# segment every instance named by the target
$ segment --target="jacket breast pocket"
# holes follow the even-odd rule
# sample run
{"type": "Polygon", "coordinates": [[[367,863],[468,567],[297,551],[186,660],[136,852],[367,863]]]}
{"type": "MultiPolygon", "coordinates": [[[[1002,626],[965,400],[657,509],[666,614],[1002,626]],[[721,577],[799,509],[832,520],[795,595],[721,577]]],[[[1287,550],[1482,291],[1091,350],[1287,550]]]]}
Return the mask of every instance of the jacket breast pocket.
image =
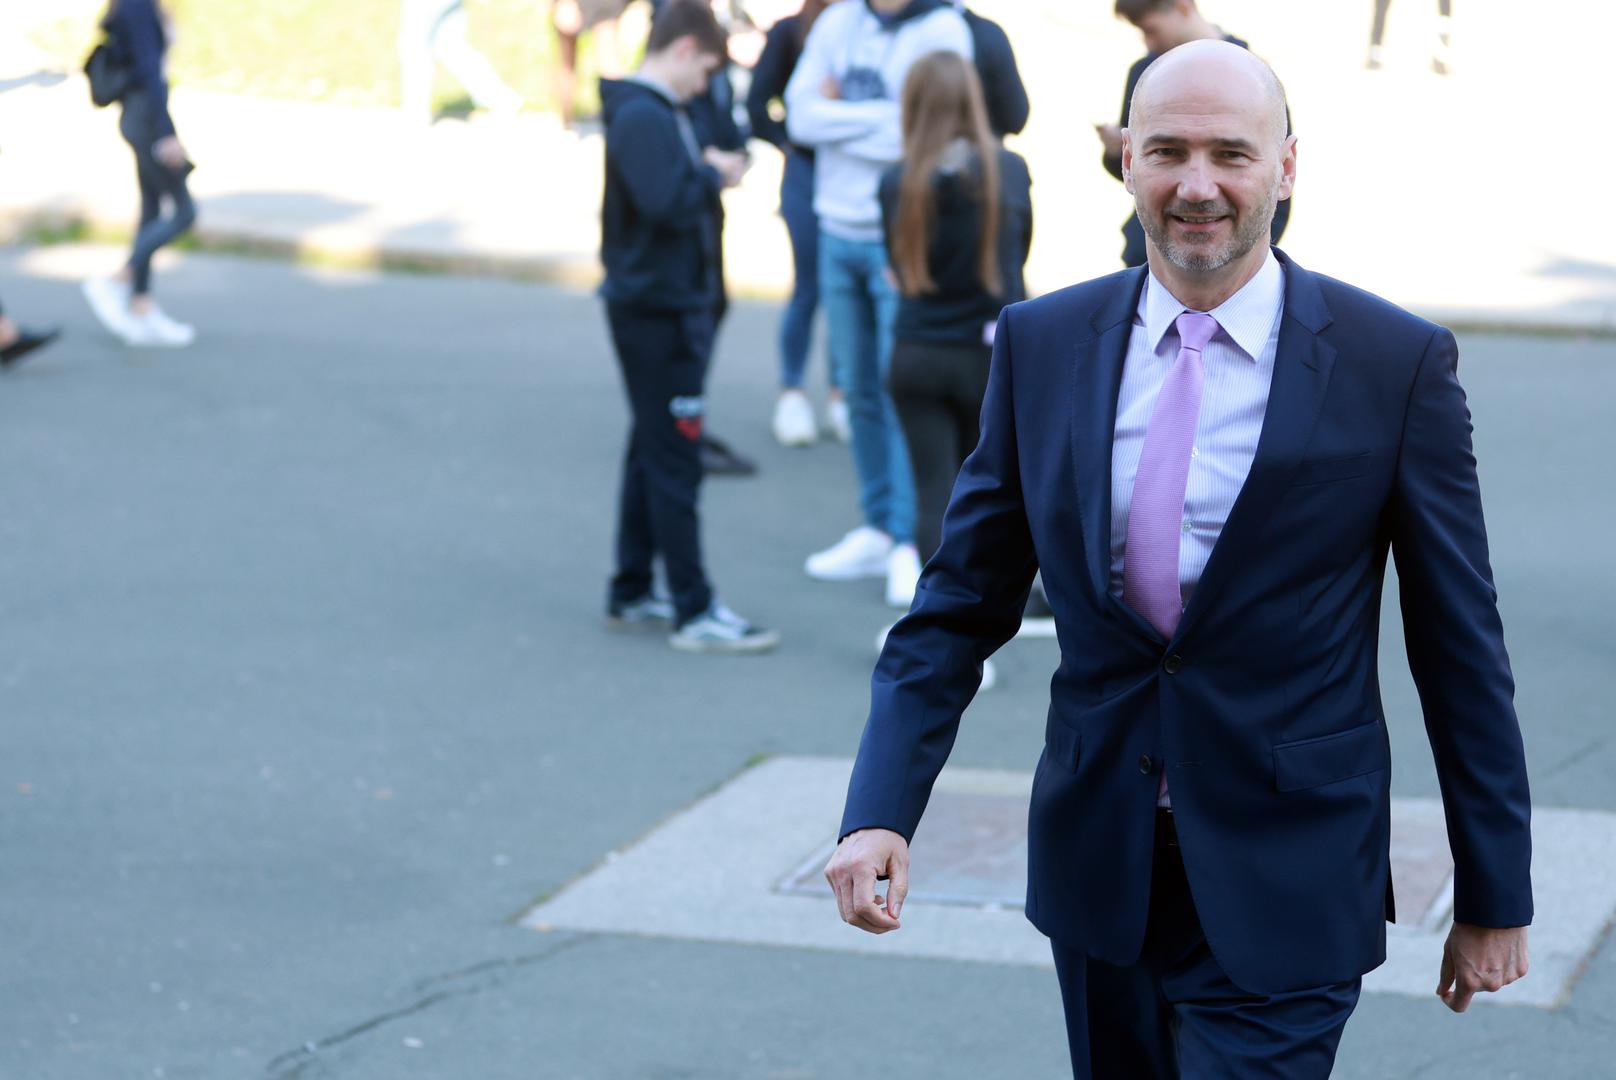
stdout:
{"type": "Polygon", "coordinates": [[[1368,470],[1372,455],[1368,450],[1357,454],[1303,461],[1298,467],[1290,483],[1291,487],[1309,486],[1343,481],[1364,475],[1368,470]]]}
{"type": "Polygon", "coordinates": [[[1081,733],[1077,728],[1066,725],[1051,706],[1046,724],[1046,737],[1045,756],[1047,761],[1069,771],[1076,771],[1081,751],[1081,733]]]}
{"type": "Polygon", "coordinates": [[[1275,788],[1281,792],[1303,790],[1359,776],[1389,767],[1389,747],[1383,726],[1378,720],[1345,731],[1273,746],[1275,788]]]}

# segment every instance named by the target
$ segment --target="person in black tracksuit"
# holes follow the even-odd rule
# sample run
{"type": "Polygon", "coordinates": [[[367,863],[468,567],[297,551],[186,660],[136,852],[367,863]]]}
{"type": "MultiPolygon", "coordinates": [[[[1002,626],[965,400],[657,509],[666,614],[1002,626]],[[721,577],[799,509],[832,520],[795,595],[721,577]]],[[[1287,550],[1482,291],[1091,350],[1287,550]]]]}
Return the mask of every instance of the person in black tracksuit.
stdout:
{"type": "Polygon", "coordinates": [[[721,290],[719,257],[719,191],[739,181],[745,162],[739,155],[701,146],[683,103],[699,91],[724,54],[724,38],[709,8],[695,0],[673,0],[657,16],[639,75],[622,81],[602,79],[601,98],[606,126],[606,171],[602,210],[603,299],[633,418],[619,496],[615,571],[608,598],[608,624],[618,628],[656,628],[672,623],[674,646],[694,652],[756,652],[774,646],[777,636],[746,623],[716,601],[702,560],[698,509],[705,382],[721,290]],[[660,556],[672,596],[671,607],[653,592],[653,561],[660,556]]]}
{"type": "Polygon", "coordinates": [[[972,37],[973,61],[980,81],[990,127],[1001,140],[1007,135],[1022,133],[1030,115],[1030,104],[1007,33],[999,24],[978,14],[961,4],[961,9],[972,37]]]}
{"type": "MultiPolygon", "coordinates": [[[[1104,144],[1102,164],[1118,181],[1123,179],[1120,142],[1122,129],[1127,126],[1134,90],[1145,70],[1164,52],[1193,40],[1218,39],[1249,49],[1248,43],[1210,23],[1201,15],[1194,0],[1116,0],[1115,13],[1133,24],[1144,36],[1148,52],[1130,67],[1126,81],[1120,121],[1117,125],[1099,125],[1097,129],[1104,144]]],[[[1146,242],[1143,228],[1136,213],[1132,213],[1122,227],[1125,243],[1122,259],[1126,267],[1143,266],[1146,261],[1146,242]]],[[[1291,211],[1291,202],[1288,198],[1276,206],[1271,226],[1271,241],[1277,245],[1286,227],[1291,211]]]]}
{"type": "Polygon", "coordinates": [[[905,160],[882,175],[879,190],[883,227],[900,295],[892,357],[887,384],[913,460],[917,498],[916,546],[922,560],[929,559],[940,543],[943,514],[961,464],[975,447],[992,350],[992,331],[1002,307],[1026,298],[1023,269],[1030,247],[1033,223],[1027,162],[994,140],[972,67],[954,53],[934,53],[916,62],[903,94],[905,160]],[[929,205],[912,217],[905,216],[906,200],[922,196],[916,187],[906,191],[905,179],[916,165],[928,169],[929,205]],[[951,128],[918,132],[917,116],[950,116],[951,128]],[[923,232],[925,281],[919,279],[916,241],[923,232]],[[985,196],[996,188],[990,229],[985,196]],[[991,244],[987,257],[995,272],[984,272],[984,243],[991,244]]]}

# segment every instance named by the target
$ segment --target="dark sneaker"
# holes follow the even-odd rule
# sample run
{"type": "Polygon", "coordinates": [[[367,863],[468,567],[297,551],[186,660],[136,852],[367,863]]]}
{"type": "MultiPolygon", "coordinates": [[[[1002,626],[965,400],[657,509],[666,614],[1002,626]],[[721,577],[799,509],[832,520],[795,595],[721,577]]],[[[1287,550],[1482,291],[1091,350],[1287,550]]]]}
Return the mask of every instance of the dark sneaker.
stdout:
{"type": "Polygon", "coordinates": [[[52,342],[59,336],[60,330],[54,328],[41,331],[35,331],[19,328],[17,338],[9,345],[0,348],[0,367],[9,367],[27,354],[52,342]]]}
{"type": "Polygon", "coordinates": [[[669,599],[652,593],[632,602],[610,605],[605,620],[607,628],[616,631],[666,631],[671,625],[675,616],[675,608],[669,599]]]}
{"type": "Polygon", "coordinates": [[[734,451],[727,443],[715,437],[703,434],[699,447],[701,465],[705,474],[717,476],[751,476],[756,474],[758,470],[755,463],[734,451]]]}
{"type": "Polygon", "coordinates": [[[778,645],[780,636],[777,632],[756,627],[720,603],[715,601],[705,612],[687,621],[670,636],[670,644],[677,650],[695,653],[738,654],[752,654],[770,651],[778,645]]]}

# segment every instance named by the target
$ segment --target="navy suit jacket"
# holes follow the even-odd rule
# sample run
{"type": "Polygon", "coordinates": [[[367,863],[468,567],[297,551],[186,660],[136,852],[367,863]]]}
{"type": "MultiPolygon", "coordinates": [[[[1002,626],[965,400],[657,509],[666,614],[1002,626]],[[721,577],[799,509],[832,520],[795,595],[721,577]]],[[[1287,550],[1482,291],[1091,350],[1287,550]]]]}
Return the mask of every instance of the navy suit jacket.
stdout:
{"type": "Polygon", "coordinates": [[[1360,290],[1309,272],[1278,252],[1286,274],[1284,308],[1269,402],[1254,463],[1177,630],[1169,641],[1109,591],[1111,450],[1119,384],[1145,269],[1132,269],[1007,308],[999,321],[978,447],[964,464],[947,511],[940,548],[923,573],[912,610],[890,633],[872,681],[872,706],[851,781],[841,833],[878,826],[912,837],[980,678],[981,662],[1016,632],[1033,575],[1041,568],[1061,648],[1029,812],[1028,918],[1048,936],[1115,965],[1136,962],[1146,933],[1158,767],[1165,762],[1190,889],[1212,953],[1236,985],[1263,994],[1350,980],[1382,963],[1392,902],[1389,868],[1389,745],[1376,674],[1378,627],[1387,551],[1396,558],[1408,652],[1439,777],[1454,862],[1456,919],[1486,927],[1526,926],[1532,918],[1528,780],[1491,574],[1467,408],[1451,333],[1360,290]]]}

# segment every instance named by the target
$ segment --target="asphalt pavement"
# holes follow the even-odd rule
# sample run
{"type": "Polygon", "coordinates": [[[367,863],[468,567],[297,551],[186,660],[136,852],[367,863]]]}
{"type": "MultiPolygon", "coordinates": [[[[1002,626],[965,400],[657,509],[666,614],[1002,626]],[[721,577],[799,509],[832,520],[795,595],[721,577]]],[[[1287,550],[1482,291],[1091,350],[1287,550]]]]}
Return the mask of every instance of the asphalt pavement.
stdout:
{"type": "MultiPolygon", "coordinates": [[[[159,297],[201,335],[185,352],[128,351],[95,326],[76,291],[82,274],[116,264],[116,251],[68,246],[0,253],[0,296],[22,320],[64,323],[64,341],[0,380],[0,849],[6,962],[0,970],[0,1076],[22,1080],[129,1078],[816,1078],[857,1072],[930,1079],[1063,1075],[1065,1049],[1055,977],[1041,968],[519,927],[524,912],[769,755],[851,757],[862,725],[875,632],[891,618],[876,584],[824,585],[802,576],[801,558],[856,523],[851,463],[840,446],[782,450],[769,439],[775,306],[739,303],[722,335],[711,388],[710,428],[760,460],[759,478],[710,481],[703,497],[709,565],[726,602],[785,634],[781,650],[763,658],[686,657],[655,638],[615,636],[600,629],[615,484],[626,419],[597,301],[583,293],[502,281],[312,270],[223,256],[181,255],[160,268],[159,297]]],[[[1616,582],[1607,565],[1616,341],[1467,335],[1461,340],[1505,622],[1539,805],[1616,811],[1607,674],[1616,666],[1616,582]]],[[[1603,1076],[1616,1056],[1616,946],[1598,942],[1570,998],[1557,1008],[1481,1007],[1455,1018],[1434,999],[1367,994],[1341,1046],[1340,1078],[1603,1076]]],[[[1037,757],[1054,643],[1023,640],[999,654],[1001,685],[972,706],[953,761],[978,768],[1029,770],[1037,757]]],[[[1397,795],[1434,796],[1435,782],[1389,599],[1383,665],[1397,795]]]]}

